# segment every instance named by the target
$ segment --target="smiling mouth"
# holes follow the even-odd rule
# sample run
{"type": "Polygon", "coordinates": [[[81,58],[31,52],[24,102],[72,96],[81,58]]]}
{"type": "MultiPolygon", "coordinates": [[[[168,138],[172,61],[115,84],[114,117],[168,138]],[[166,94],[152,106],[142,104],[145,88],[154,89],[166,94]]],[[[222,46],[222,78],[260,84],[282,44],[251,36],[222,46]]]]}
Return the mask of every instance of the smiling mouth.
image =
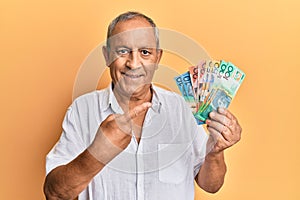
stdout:
{"type": "Polygon", "coordinates": [[[121,74],[132,79],[134,79],[139,78],[143,76],[142,74],[132,74],[124,73],[122,72],[121,74]]]}

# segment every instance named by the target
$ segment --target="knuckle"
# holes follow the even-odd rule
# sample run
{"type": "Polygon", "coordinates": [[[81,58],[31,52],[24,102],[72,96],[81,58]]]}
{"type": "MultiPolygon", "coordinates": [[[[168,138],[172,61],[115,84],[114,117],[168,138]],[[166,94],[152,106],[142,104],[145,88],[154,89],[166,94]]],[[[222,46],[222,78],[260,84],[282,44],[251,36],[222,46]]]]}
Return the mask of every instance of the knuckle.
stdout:
{"type": "Polygon", "coordinates": [[[222,116],[221,122],[225,125],[227,125],[228,121],[226,116],[222,116]]]}
{"type": "Polygon", "coordinates": [[[230,111],[229,113],[228,109],[224,109],[224,115],[229,116],[230,116],[230,111]]]}
{"type": "Polygon", "coordinates": [[[228,117],[232,120],[236,119],[236,118],[231,112],[230,114],[229,112],[228,117]]]}
{"type": "Polygon", "coordinates": [[[240,141],[241,140],[241,136],[239,134],[237,141],[240,141]]]}
{"type": "Polygon", "coordinates": [[[224,125],[223,125],[221,129],[222,131],[222,133],[227,133],[228,128],[224,125]]]}
{"type": "Polygon", "coordinates": [[[107,116],[109,117],[105,118],[110,121],[114,119],[115,118],[114,114],[111,114],[107,116]]]}
{"type": "Polygon", "coordinates": [[[222,145],[223,141],[222,137],[218,137],[217,139],[217,143],[220,147],[222,145]]]}
{"type": "Polygon", "coordinates": [[[147,109],[147,105],[146,104],[142,104],[141,109],[142,110],[143,110],[147,109]]]}
{"type": "Polygon", "coordinates": [[[234,118],[233,121],[235,124],[238,124],[238,122],[236,118],[234,118]]]}
{"type": "Polygon", "coordinates": [[[228,127],[232,130],[234,130],[235,126],[234,128],[234,123],[231,121],[228,127]]]}
{"type": "Polygon", "coordinates": [[[226,132],[229,136],[230,135],[231,131],[227,126],[226,128],[226,132]]]}
{"type": "Polygon", "coordinates": [[[207,128],[209,132],[213,132],[213,130],[210,126],[207,128]]]}
{"type": "Polygon", "coordinates": [[[218,117],[218,116],[217,112],[213,111],[209,113],[209,117],[212,119],[217,119],[218,117]]]}
{"type": "Polygon", "coordinates": [[[226,124],[225,125],[229,127],[232,125],[232,120],[231,120],[227,118],[226,120],[226,124]]]}

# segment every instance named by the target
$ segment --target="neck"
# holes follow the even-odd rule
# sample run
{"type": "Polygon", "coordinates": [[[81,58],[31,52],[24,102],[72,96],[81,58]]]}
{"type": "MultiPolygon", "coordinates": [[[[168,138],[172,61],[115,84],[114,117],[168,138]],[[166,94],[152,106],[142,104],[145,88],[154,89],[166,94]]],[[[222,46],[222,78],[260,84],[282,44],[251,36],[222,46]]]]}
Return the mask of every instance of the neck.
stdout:
{"type": "Polygon", "coordinates": [[[120,106],[123,110],[125,112],[139,105],[140,105],[145,102],[151,102],[152,98],[152,91],[151,84],[150,84],[143,86],[143,88],[138,88],[135,93],[128,95],[130,94],[124,94],[121,92],[119,92],[118,88],[114,88],[113,91],[116,98],[120,106]]]}

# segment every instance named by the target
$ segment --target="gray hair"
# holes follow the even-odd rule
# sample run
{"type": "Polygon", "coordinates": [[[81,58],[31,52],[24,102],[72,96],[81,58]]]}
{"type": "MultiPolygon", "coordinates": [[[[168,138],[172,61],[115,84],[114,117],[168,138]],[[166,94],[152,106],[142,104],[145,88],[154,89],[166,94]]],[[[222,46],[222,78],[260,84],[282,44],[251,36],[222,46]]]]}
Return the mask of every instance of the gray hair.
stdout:
{"type": "Polygon", "coordinates": [[[132,19],[137,18],[139,17],[144,19],[148,21],[150,25],[154,28],[155,37],[156,41],[156,46],[158,50],[159,48],[159,31],[156,25],[153,20],[149,17],[141,13],[133,11],[130,11],[123,13],[118,16],[110,23],[108,27],[106,44],[108,49],[109,49],[109,39],[112,35],[112,33],[116,25],[120,22],[127,21],[132,19]]]}

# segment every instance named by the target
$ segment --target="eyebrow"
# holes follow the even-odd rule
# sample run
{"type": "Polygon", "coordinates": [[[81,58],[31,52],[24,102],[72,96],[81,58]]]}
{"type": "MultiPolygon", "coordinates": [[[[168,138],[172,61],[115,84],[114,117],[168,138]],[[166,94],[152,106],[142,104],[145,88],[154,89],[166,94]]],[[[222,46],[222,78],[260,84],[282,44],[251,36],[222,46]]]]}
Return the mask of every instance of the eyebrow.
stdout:
{"type": "MultiPolygon", "coordinates": [[[[125,45],[118,45],[117,47],[116,45],[114,49],[116,50],[122,48],[124,48],[132,50],[133,48],[131,48],[125,45]]],[[[155,50],[156,48],[157,47],[141,46],[143,47],[135,48],[134,49],[139,49],[137,50],[144,49],[155,50]]]]}
{"type": "Polygon", "coordinates": [[[116,48],[115,49],[121,48],[132,49],[128,47],[129,46],[123,45],[119,45],[114,47],[116,48]]]}

